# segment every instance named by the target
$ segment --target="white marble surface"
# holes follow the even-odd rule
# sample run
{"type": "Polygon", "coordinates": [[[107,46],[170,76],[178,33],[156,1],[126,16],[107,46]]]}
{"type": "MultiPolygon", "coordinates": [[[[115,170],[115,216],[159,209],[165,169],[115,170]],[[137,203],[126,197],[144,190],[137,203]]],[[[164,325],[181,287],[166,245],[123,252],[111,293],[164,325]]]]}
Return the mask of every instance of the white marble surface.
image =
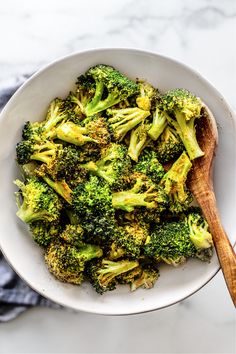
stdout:
{"type": "MultiPolygon", "coordinates": [[[[195,68],[215,85],[223,94],[234,109],[236,109],[236,47],[235,43],[236,33],[236,0],[121,0],[117,1],[113,0],[50,0],[44,1],[20,0],[0,1],[0,87],[18,80],[22,75],[32,73],[43,65],[59,57],[75,51],[96,47],[135,47],[155,51],[176,58],[195,68]]],[[[61,310],[35,309],[29,311],[14,321],[0,325],[0,353],[106,353],[110,352],[129,353],[234,353],[236,349],[235,334],[236,328],[235,313],[221,273],[219,274],[203,289],[185,301],[169,308],[148,314],[122,317],[105,317],[80,313],[76,314],[61,310]]]]}

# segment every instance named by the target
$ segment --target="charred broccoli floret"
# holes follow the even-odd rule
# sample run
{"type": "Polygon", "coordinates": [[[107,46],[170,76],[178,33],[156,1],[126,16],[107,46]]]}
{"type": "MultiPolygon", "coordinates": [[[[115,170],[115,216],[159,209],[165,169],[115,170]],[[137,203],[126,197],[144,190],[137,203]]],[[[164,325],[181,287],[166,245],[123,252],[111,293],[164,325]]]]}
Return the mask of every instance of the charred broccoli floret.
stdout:
{"type": "Polygon", "coordinates": [[[87,233],[92,241],[96,243],[107,242],[113,235],[116,222],[115,221],[115,214],[114,210],[112,206],[112,197],[109,185],[105,182],[101,180],[96,176],[90,176],[89,180],[85,182],[79,184],[73,191],[72,201],[72,205],[75,211],[81,220],[81,225],[87,233]]]}
{"type": "Polygon", "coordinates": [[[207,223],[197,210],[190,210],[183,219],[176,221],[167,221],[159,225],[156,225],[150,237],[147,238],[146,243],[144,247],[144,251],[147,256],[152,257],[157,261],[163,261],[169,264],[176,265],[180,264],[186,261],[186,259],[191,257],[199,259],[203,261],[209,261],[212,255],[212,247],[213,243],[211,234],[209,232],[207,223]]]}
{"type": "Polygon", "coordinates": [[[96,162],[91,161],[81,166],[89,171],[94,174],[104,179],[110,186],[115,187],[122,185],[122,177],[127,176],[131,168],[131,163],[130,159],[127,155],[127,149],[124,145],[113,143],[104,148],[101,152],[101,159],[96,162]]]}
{"type": "Polygon", "coordinates": [[[130,96],[138,92],[138,87],[136,83],[129,79],[111,66],[105,65],[100,64],[90,68],[80,79],[79,77],[77,84],[79,89],[81,84],[84,89],[85,86],[85,91],[82,95],[82,99],[80,99],[82,109],[86,116],[90,116],[105,110],[111,106],[116,104],[130,96]],[[91,89],[86,89],[91,86],[93,95],[91,95],[91,89]],[[94,82],[93,86],[90,82],[94,82]],[[87,93],[88,90],[90,94],[87,93]]]}
{"type": "Polygon", "coordinates": [[[130,136],[130,140],[129,144],[128,153],[132,160],[133,160],[136,162],[138,162],[139,156],[144,148],[145,148],[148,136],[147,134],[148,126],[145,124],[141,123],[134,129],[132,129],[130,136]]]}
{"type": "Polygon", "coordinates": [[[51,243],[45,254],[45,260],[49,270],[55,277],[61,281],[74,284],[80,284],[84,279],[84,272],[86,263],[92,259],[95,258],[101,257],[103,253],[101,248],[97,246],[93,245],[87,244],[82,247],[78,248],[71,245],[58,243],[51,243]]]}
{"type": "Polygon", "coordinates": [[[65,228],[60,235],[60,238],[66,242],[67,243],[77,247],[81,247],[84,245],[84,241],[83,234],[84,236],[84,231],[80,225],[75,225],[68,224],[65,228]]]}
{"type": "Polygon", "coordinates": [[[165,174],[164,168],[158,160],[156,152],[152,150],[145,149],[141,155],[140,156],[138,163],[134,166],[135,171],[142,173],[149,177],[154,183],[158,184],[164,176],[165,174]]]}
{"type": "Polygon", "coordinates": [[[132,108],[116,109],[108,109],[107,111],[108,117],[109,115],[108,121],[113,137],[116,141],[121,141],[129,131],[145,120],[150,114],[150,112],[149,111],[145,111],[137,107],[130,107],[132,108]]]}
{"type": "Polygon", "coordinates": [[[44,163],[49,164],[53,158],[55,158],[59,150],[61,150],[62,146],[61,144],[56,144],[50,141],[40,142],[36,142],[28,140],[24,140],[20,142],[19,142],[16,147],[16,152],[17,162],[20,164],[26,164],[32,160],[38,161],[44,163]]]}
{"type": "Polygon", "coordinates": [[[162,179],[160,183],[163,187],[166,193],[170,199],[170,204],[169,208],[172,212],[177,214],[187,209],[192,201],[192,196],[191,192],[187,189],[186,184],[187,177],[188,173],[191,168],[192,164],[186,152],[183,152],[179,158],[175,162],[162,179]]]}
{"type": "Polygon", "coordinates": [[[154,148],[157,154],[158,158],[161,163],[164,163],[177,159],[185,149],[183,144],[179,136],[175,130],[168,125],[167,125],[165,129],[158,139],[154,148]]]}
{"type": "Polygon", "coordinates": [[[153,119],[152,124],[148,132],[149,137],[155,141],[157,140],[164,130],[167,124],[167,113],[163,111],[162,106],[160,102],[157,103],[156,108],[153,114],[153,119]]]}
{"type": "Polygon", "coordinates": [[[105,259],[94,261],[90,262],[87,267],[86,273],[88,277],[90,282],[95,289],[97,293],[102,294],[106,291],[109,291],[115,289],[117,282],[117,277],[124,273],[125,273],[135,268],[139,265],[138,261],[123,260],[119,261],[113,261],[105,259]]]}
{"type": "Polygon", "coordinates": [[[48,246],[52,241],[58,239],[61,232],[61,228],[60,224],[39,220],[41,221],[35,221],[29,224],[31,233],[32,233],[34,241],[39,245],[44,248],[48,246]]]}
{"type": "Polygon", "coordinates": [[[148,111],[150,111],[153,106],[155,103],[159,95],[158,90],[154,88],[151,84],[146,81],[138,80],[137,83],[138,83],[139,91],[138,95],[136,99],[137,106],[142,109],[148,111]]]}
{"type": "Polygon", "coordinates": [[[131,291],[134,291],[141,287],[141,288],[148,289],[152,288],[157,280],[159,276],[159,271],[151,264],[143,266],[141,266],[137,267],[130,271],[121,275],[118,279],[119,283],[124,284],[129,284],[130,286],[131,291]]]}
{"type": "Polygon", "coordinates": [[[55,181],[50,178],[47,176],[42,176],[43,180],[62,197],[70,204],[72,203],[72,191],[69,186],[66,182],[65,180],[55,181]]]}
{"type": "Polygon", "coordinates": [[[60,214],[62,208],[62,204],[57,194],[43,181],[35,177],[28,180],[27,183],[24,183],[19,180],[13,182],[19,187],[23,200],[21,204],[18,196],[18,205],[19,209],[16,214],[21,220],[27,223],[31,223],[35,221],[42,220],[50,222],[54,222],[59,220],[60,214]]]}
{"type": "Polygon", "coordinates": [[[184,145],[191,160],[203,156],[204,152],[200,148],[196,138],[195,120],[200,118],[201,114],[202,104],[199,98],[198,98],[188,91],[183,89],[175,89],[166,93],[163,98],[163,105],[164,109],[168,114],[168,122],[172,125],[179,135],[184,145]]]}
{"type": "Polygon", "coordinates": [[[114,241],[115,244],[123,250],[125,251],[125,255],[128,257],[134,258],[138,258],[140,254],[141,250],[141,248],[144,244],[149,234],[149,229],[148,224],[145,223],[131,222],[118,227],[113,237],[114,241]]]}
{"type": "Polygon", "coordinates": [[[187,258],[195,256],[196,252],[194,245],[191,241],[189,235],[189,229],[187,223],[184,221],[179,221],[177,222],[167,222],[160,225],[156,225],[154,229],[149,238],[147,238],[146,243],[144,247],[144,252],[147,256],[152,257],[157,261],[160,262],[162,261],[168,264],[176,266],[185,262],[187,258]]]}
{"type": "Polygon", "coordinates": [[[197,251],[196,253],[196,257],[204,261],[209,261],[213,253],[212,250],[213,246],[213,242],[211,233],[209,231],[208,225],[206,221],[201,214],[200,210],[196,209],[194,210],[190,210],[186,217],[186,221],[188,225],[190,232],[190,238],[195,247],[197,251]]]}
{"type": "Polygon", "coordinates": [[[137,173],[132,175],[136,181],[132,188],[128,190],[119,191],[112,194],[112,204],[115,209],[121,209],[125,211],[129,212],[133,211],[136,207],[145,207],[149,209],[158,209],[159,204],[165,204],[166,200],[165,193],[163,193],[162,189],[157,187],[152,181],[142,174],[137,173]]]}

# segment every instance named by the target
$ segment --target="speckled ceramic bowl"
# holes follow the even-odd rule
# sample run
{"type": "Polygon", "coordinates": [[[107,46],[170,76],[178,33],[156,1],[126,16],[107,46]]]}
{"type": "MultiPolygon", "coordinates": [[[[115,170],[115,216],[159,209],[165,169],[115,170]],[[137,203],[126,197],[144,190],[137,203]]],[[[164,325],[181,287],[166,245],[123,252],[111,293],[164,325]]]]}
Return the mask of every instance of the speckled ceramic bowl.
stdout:
{"type": "Polygon", "coordinates": [[[140,289],[131,293],[128,286],[120,286],[114,291],[106,293],[102,296],[95,293],[89,284],[84,283],[80,286],[75,286],[57,281],[48,271],[44,263],[42,251],[32,240],[25,224],[18,219],[15,215],[17,209],[14,196],[15,187],[12,182],[19,174],[15,161],[15,143],[21,139],[21,131],[23,123],[28,120],[36,121],[43,118],[47,107],[50,101],[57,96],[64,97],[73,87],[77,76],[93,65],[100,63],[112,65],[133,79],[137,77],[146,79],[163,91],[177,87],[182,87],[190,90],[202,98],[212,111],[217,121],[219,133],[219,145],[215,162],[214,182],[217,200],[223,224],[232,243],[235,243],[236,233],[235,202],[236,198],[235,191],[236,172],[235,145],[236,139],[235,118],[232,111],[219,92],[207,81],[196,72],[183,64],[172,59],[153,53],[140,50],[128,49],[97,49],[84,52],[76,53],[58,60],[49,65],[31,77],[13,96],[1,114],[0,121],[0,184],[1,188],[0,199],[0,242],[1,248],[8,261],[16,271],[31,287],[44,296],[62,305],[78,310],[101,314],[114,315],[130,314],[144,312],[162,308],[178,302],[194,293],[208,282],[220,269],[215,253],[210,264],[206,264],[196,260],[192,260],[177,268],[164,265],[160,267],[160,277],[153,289],[148,290],[140,289]]]}

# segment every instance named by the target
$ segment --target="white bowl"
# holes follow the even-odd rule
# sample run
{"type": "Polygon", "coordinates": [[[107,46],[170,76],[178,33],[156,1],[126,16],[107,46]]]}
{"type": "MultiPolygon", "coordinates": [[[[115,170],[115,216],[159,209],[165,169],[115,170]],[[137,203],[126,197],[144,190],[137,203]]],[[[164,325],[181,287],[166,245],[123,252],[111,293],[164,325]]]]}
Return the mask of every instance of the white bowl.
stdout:
{"type": "Polygon", "coordinates": [[[19,275],[23,279],[34,289],[46,297],[58,303],[74,309],[94,313],[115,315],[139,313],[162,308],[175,303],[191,295],[207,283],[219,270],[218,260],[215,253],[210,264],[194,260],[189,261],[183,266],[176,268],[165,265],[160,267],[160,277],[153,289],[148,290],[140,289],[131,293],[128,286],[120,286],[114,291],[105,293],[103,296],[96,294],[89,284],[78,286],[63,283],[56,280],[48,271],[44,263],[42,251],[32,240],[25,224],[18,219],[15,214],[17,210],[14,194],[15,188],[12,182],[19,173],[15,161],[15,145],[21,138],[21,130],[24,122],[28,120],[34,121],[41,120],[44,116],[49,102],[57,96],[64,97],[73,87],[77,77],[91,66],[100,63],[112,65],[131,78],[144,78],[163,91],[177,87],[182,87],[194,92],[209,106],[216,118],[219,130],[219,145],[215,162],[214,184],[218,204],[223,224],[233,245],[236,239],[235,194],[236,168],[235,151],[236,134],[234,114],[219,92],[207,81],[196,72],[188,67],[172,59],[148,52],[130,49],[96,49],[67,56],[49,65],[31,77],[13,96],[1,114],[0,123],[0,184],[1,188],[0,199],[0,244],[3,252],[9,262],[19,275]]]}

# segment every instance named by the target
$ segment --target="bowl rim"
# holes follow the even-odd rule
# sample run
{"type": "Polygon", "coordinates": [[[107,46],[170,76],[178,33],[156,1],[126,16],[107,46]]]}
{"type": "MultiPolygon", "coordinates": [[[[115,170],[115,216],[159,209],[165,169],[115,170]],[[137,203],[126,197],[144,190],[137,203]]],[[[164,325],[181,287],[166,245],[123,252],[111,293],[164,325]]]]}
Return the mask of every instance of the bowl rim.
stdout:
{"type": "MultiPolygon", "coordinates": [[[[235,133],[236,131],[236,117],[235,113],[224,97],[215,87],[211,82],[190,66],[178,60],[166,55],[160,54],[154,51],[132,47],[103,47],[99,48],[94,48],[78,51],[62,56],[55,60],[51,61],[47,64],[43,66],[29,77],[16,91],[9,100],[0,113],[0,122],[2,117],[8,109],[14,99],[20,94],[22,90],[29,85],[31,81],[41,75],[45,71],[57,64],[69,58],[71,58],[85,54],[91,55],[97,52],[130,52],[148,55],[170,61],[179,66],[190,71],[212,90],[222,101],[225,107],[229,112],[232,118],[232,122],[235,133]]],[[[43,291],[36,289],[36,287],[31,285],[29,281],[25,280],[24,275],[20,274],[6,255],[1,245],[1,238],[0,241],[0,250],[10,266],[23,281],[32,289],[39,294],[55,303],[72,310],[102,315],[114,316],[135,315],[143,313],[147,313],[163,309],[176,304],[186,299],[204,287],[218,273],[221,268],[219,264],[201,285],[195,286],[195,289],[187,293],[185,297],[181,296],[176,300],[158,308],[153,308],[146,310],[142,310],[135,312],[128,312],[126,311],[118,313],[107,312],[98,310],[98,311],[81,308],[70,307],[62,301],[55,301],[53,297],[44,293],[43,291]]],[[[233,245],[233,249],[236,244],[236,239],[233,245]]]]}

